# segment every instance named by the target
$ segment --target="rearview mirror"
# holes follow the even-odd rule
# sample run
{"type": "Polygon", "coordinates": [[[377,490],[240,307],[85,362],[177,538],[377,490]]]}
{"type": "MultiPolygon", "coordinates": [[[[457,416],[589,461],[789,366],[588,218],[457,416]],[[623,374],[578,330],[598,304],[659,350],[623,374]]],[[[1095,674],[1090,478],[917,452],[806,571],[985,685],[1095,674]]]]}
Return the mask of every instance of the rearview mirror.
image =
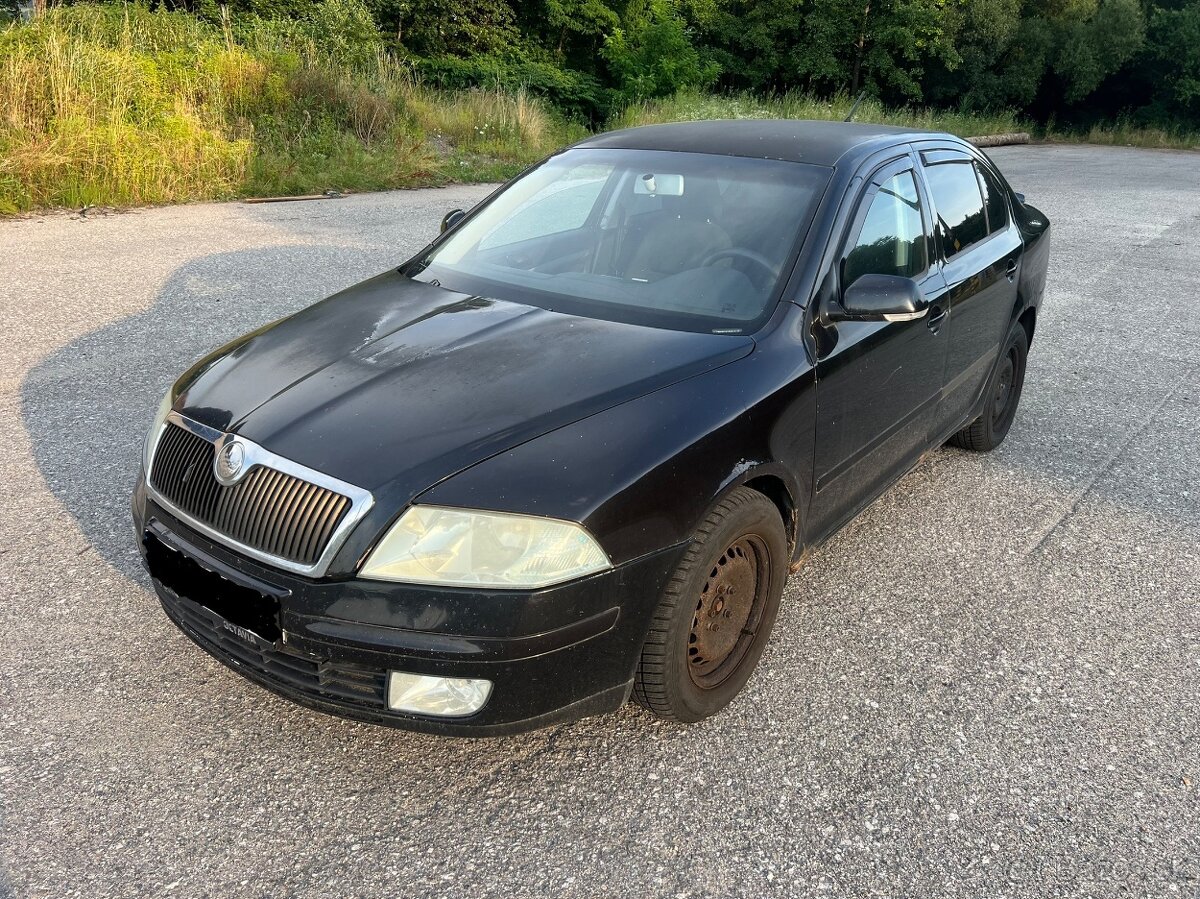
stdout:
{"type": "Polygon", "coordinates": [[[646,173],[634,181],[633,188],[634,195],[641,195],[678,197],[684,194],[684,175],[678,174],[646,173]]]}
{"type": "Polygon", "coordinates": [[[842,300],[840,313],[832,317],[858,320],[900,322],[921,319],[928,310],[928,303],[922,294],[919,286],[913,279],[901,276],[880,274],[863,274],[846,289],[842,300]]]}
{"type": "Polygon", "coordinates": [[[447,213],[442,219],[440,229],[440,233],[445,233],[456,225],[464,218],[466,213],[461,209],[454,209],[447,213]]]}

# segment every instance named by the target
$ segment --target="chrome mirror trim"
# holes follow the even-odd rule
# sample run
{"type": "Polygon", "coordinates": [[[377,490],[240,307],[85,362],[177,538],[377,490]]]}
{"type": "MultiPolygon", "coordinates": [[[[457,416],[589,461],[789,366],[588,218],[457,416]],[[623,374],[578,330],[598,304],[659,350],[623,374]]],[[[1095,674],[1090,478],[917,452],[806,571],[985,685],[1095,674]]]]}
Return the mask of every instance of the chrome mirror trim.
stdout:
{"type": "Polygon", "coordinates": [[[145,476],[147,493],[154,501],[197,532],[214,541],[252,559],[288,572],[315,578],[323,576],[348,535],[374,505],[373,495],[368,491],[278,455],[239,435],[226,433],[187,418],[173,410],[165,420],[185,429],[214,445],[218,454],[226,443],[236,440],[244,449],[242,476],[258,465],[275,469],[347,497],[352,505],[332,534],[322,554],[314,565],[305,565],[267,553],[230,538],[181,509],[161,494],[153,485],[151,475],[158,448],[157,440],[145,476]]]}

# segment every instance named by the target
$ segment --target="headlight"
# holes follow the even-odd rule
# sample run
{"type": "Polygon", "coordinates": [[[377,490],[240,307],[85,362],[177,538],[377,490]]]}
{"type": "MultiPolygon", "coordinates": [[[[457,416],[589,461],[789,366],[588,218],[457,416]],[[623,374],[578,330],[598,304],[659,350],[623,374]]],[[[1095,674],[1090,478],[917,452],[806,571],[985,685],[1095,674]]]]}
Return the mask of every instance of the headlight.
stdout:
{"type": "Polygon", "coordinates": [[[169,389],[160,402],[151,426],[145,439],[143,450],[143,469],[148,478],[149,476],[151,462],[165,423],[174,401],[173,389],[169,389]]]}
{"type": "Polygon", "coordinates": [[[370,555],[360,573],[363,578],[423,584],[511,589],[540,588],[611,568],[607,555],[585,529],[575,523],[538,517],[429,506],[414,506],[404,513],[370,555]]]}

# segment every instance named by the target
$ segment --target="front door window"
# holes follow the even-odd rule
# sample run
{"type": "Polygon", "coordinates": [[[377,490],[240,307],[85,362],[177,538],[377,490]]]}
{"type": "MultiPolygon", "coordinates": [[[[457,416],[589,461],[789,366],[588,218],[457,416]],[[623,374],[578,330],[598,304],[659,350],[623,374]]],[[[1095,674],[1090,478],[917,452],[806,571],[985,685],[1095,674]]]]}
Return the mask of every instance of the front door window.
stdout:
{"type": "Polygon", "coordinates": [[[864,274],[883,274],[916,277],[928,268],[927,250],[919,197],[913,175],[911,169],[892,176],[880,186],[872,201],[854,246],[846,258],[843,284],[847,287],[864,274]]]}

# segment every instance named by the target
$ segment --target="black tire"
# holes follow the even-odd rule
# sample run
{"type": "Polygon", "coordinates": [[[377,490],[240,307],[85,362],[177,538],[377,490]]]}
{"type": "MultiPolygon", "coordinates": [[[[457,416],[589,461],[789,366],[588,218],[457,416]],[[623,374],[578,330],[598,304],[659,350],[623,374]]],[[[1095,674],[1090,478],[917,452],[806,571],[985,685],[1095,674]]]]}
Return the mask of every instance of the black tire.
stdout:
{"type": "Polygon", "coordinates": [[[644,643],[636,675],[633,697],[639,704],[660,717],[681,722],[696,722],[721,710],[742,689],[761,656],[777,614],[789,566],[787,537],[779,512],[770,499],[748,488],[738,487],[717,503],[697,530],[691,544],[664,589],[644,643]]]}
{"type": "Polygon", "coordinates": [[[983,452],[993,450],[1003,442],[1013,422],[1023,389],[1028,351],[1028,339],[1024,328],[1018,323],[1011,330],[1005,343],[1001,355],[985,389],[987,400],[983,413],[951,438],[950,444],[969,450],[983,452]]]}

